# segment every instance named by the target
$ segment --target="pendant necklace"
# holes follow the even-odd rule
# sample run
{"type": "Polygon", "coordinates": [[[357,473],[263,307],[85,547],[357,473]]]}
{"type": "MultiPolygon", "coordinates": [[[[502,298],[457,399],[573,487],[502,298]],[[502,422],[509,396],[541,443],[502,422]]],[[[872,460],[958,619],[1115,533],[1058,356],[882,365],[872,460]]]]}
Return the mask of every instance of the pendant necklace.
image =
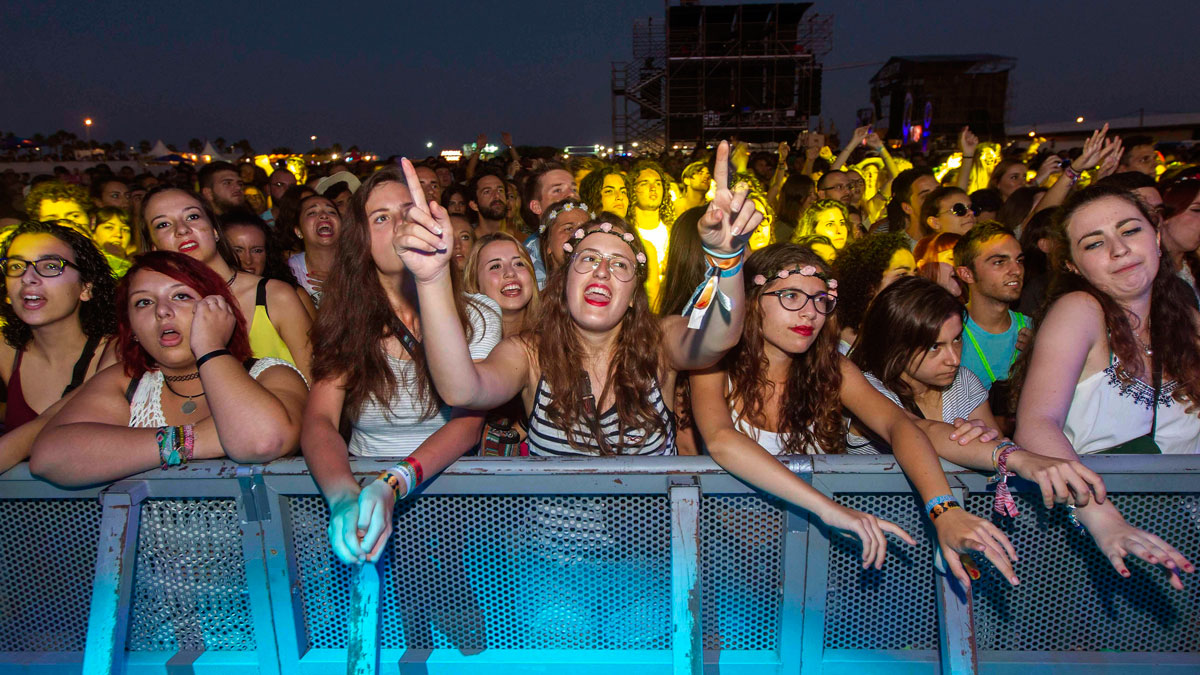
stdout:
{"type": "Polygon", "coordinates": [[[238,270],[234,269],[231,277],[227,281],[227,287],[231,288],[238,275],[238,270]]]}
{"type": "Polygon", "coordinates": [[[169,391],[177,397],[188,399],[181,405],[181,411],[185,414],[191,414],[197,409],[197,405],[192,399],[197,396],[204,396],[205,392],[201,391],[200,393],[192,395],[186,395],[176,392],[170,385],[171,382],[180,382],[194,380],[199,378],[198,371],[191,374],[182,376],[174,376],[164,375],[164,383],[169,391]]]}

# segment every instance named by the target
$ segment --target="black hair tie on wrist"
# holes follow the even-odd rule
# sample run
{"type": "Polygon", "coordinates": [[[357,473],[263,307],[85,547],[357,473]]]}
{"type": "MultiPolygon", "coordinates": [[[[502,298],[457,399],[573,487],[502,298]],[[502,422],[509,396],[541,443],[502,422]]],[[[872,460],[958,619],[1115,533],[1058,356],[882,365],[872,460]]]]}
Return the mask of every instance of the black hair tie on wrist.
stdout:
{"type": "Polygon", "coordinates": [[[220,356],[227,355],[233,356],[232,354],[228,349],[222,348],[207,353],[197,359],[195,365],[197,371],[209,360],[220,356]]]}

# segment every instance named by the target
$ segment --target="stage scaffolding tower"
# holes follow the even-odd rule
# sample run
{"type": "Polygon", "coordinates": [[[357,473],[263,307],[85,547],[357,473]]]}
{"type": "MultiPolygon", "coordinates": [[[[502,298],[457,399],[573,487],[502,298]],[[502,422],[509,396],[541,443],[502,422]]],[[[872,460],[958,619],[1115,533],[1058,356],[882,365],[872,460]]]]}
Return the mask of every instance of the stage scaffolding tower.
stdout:
{"type": "Polygon", "coordinates": [[[800,131],[808,129],[809,118],[820,113],[821,59],[832,47],[832,16],[808,12],[812,3],[783,3],[702,5],[697,2],[666,3],[666,20],[651,18],[636,20],[633,27],[633,60],[613,63],[611,83],[613,146],[655,151],[670,147],[707,143],[733,136],[752,143],[792,141],[800,131]]]}

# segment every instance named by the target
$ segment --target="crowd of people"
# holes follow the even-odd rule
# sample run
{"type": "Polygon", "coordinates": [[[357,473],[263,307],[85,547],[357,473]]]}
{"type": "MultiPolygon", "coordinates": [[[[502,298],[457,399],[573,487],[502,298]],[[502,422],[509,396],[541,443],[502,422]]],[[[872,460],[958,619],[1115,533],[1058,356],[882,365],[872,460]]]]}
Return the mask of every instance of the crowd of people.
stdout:
{"type": "Polygon", "coordinates": [[[262,169],[251,163],[180,164],[160,173],[90,169],[83,186],[56,175],[0,174],[0,259],[6,278],[0,369],[6,392],[0,473],[27,459],[31,473],[59,486],[89,486],[213,457],[258,464],[301,452],[331,509],[329,543],[347,564],[377,559],[388,538],[394,504],[463,455],[506,457],[705,454],[746,483],[805,509],[861,544],[863,567],[883,565],[890,536],[912,545],[912,536],[891,522],[839,505],[787,470],[777,457],[792,454],[892,454],[919,494],[949,570],[966,585],[979,574],[964,554],[980,551],[1012,585],[1017,552],[999,527],[955,502],[939,459],[997,476],[996,511],[1018,515],[1005,481],[1013,475],[1037,483],[1047,510],[1062,505],[1124,576],[1129,554],[1164,567],[1175,587],[1195,567],[1166,541],[1126,522],[1081,454],[1200,452],[1200,171],[1195,154],[1162,156],[1149,138],[1115,138],[1103,127],[1075,149],[981,141],[967,128],[940,154],[890,144],[864,126],[844,145],[812,133],[765,153],[728,140],[684,156],[548,159],[521,157],[506,134],[507,153],[450,165],[436,159],[262,169]],[[395,457],[399,463],[361,484],[351,471],[350,457],[395,457]]]}

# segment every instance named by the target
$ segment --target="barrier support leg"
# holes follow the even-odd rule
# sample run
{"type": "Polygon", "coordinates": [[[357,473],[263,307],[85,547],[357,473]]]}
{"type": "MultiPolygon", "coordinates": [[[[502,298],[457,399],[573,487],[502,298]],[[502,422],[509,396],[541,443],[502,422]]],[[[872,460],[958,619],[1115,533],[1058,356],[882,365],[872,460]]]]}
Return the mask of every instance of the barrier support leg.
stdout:
{"type": "MultiPolygon", "coordinates": [[[[972,595],[963,587],[946,566],[946,574],[935,574],[939,629],[939,642],[941,671],[942,675],[972,675],[978,672],[977,649],[974,632],[972,595]]],[[[961,504],[966,504],[964,490],[960,488],[951,488],[956,500],[961,504]]]]}
{"type": "Polygon", "coordinates": [[[700,489],[694,477],[673,479],[669,490],[671,506],[672,610],[672,627],[673,672],[677,675],[703,675],[703,657],[701,627],[701,589],[699,573],[699,525],[700,489]]]}
{"type": "Polygon", "coordinates": [[[144,481],[119,481],[100,494],[102,509],[100,533],[82,670],[83,675],[104,675],[123,672],[126,634],[128,627],[139,524],[141,503],[147,495],[147,487],[144,481]]]}
{"type": "Polygon", "coordinates": [[[351,598],[347,664],[347,675],[375,675],[379,672],[380,656],[380,577],[377,563],[366,562],[358,566],[354,578],[351,598]]]}

